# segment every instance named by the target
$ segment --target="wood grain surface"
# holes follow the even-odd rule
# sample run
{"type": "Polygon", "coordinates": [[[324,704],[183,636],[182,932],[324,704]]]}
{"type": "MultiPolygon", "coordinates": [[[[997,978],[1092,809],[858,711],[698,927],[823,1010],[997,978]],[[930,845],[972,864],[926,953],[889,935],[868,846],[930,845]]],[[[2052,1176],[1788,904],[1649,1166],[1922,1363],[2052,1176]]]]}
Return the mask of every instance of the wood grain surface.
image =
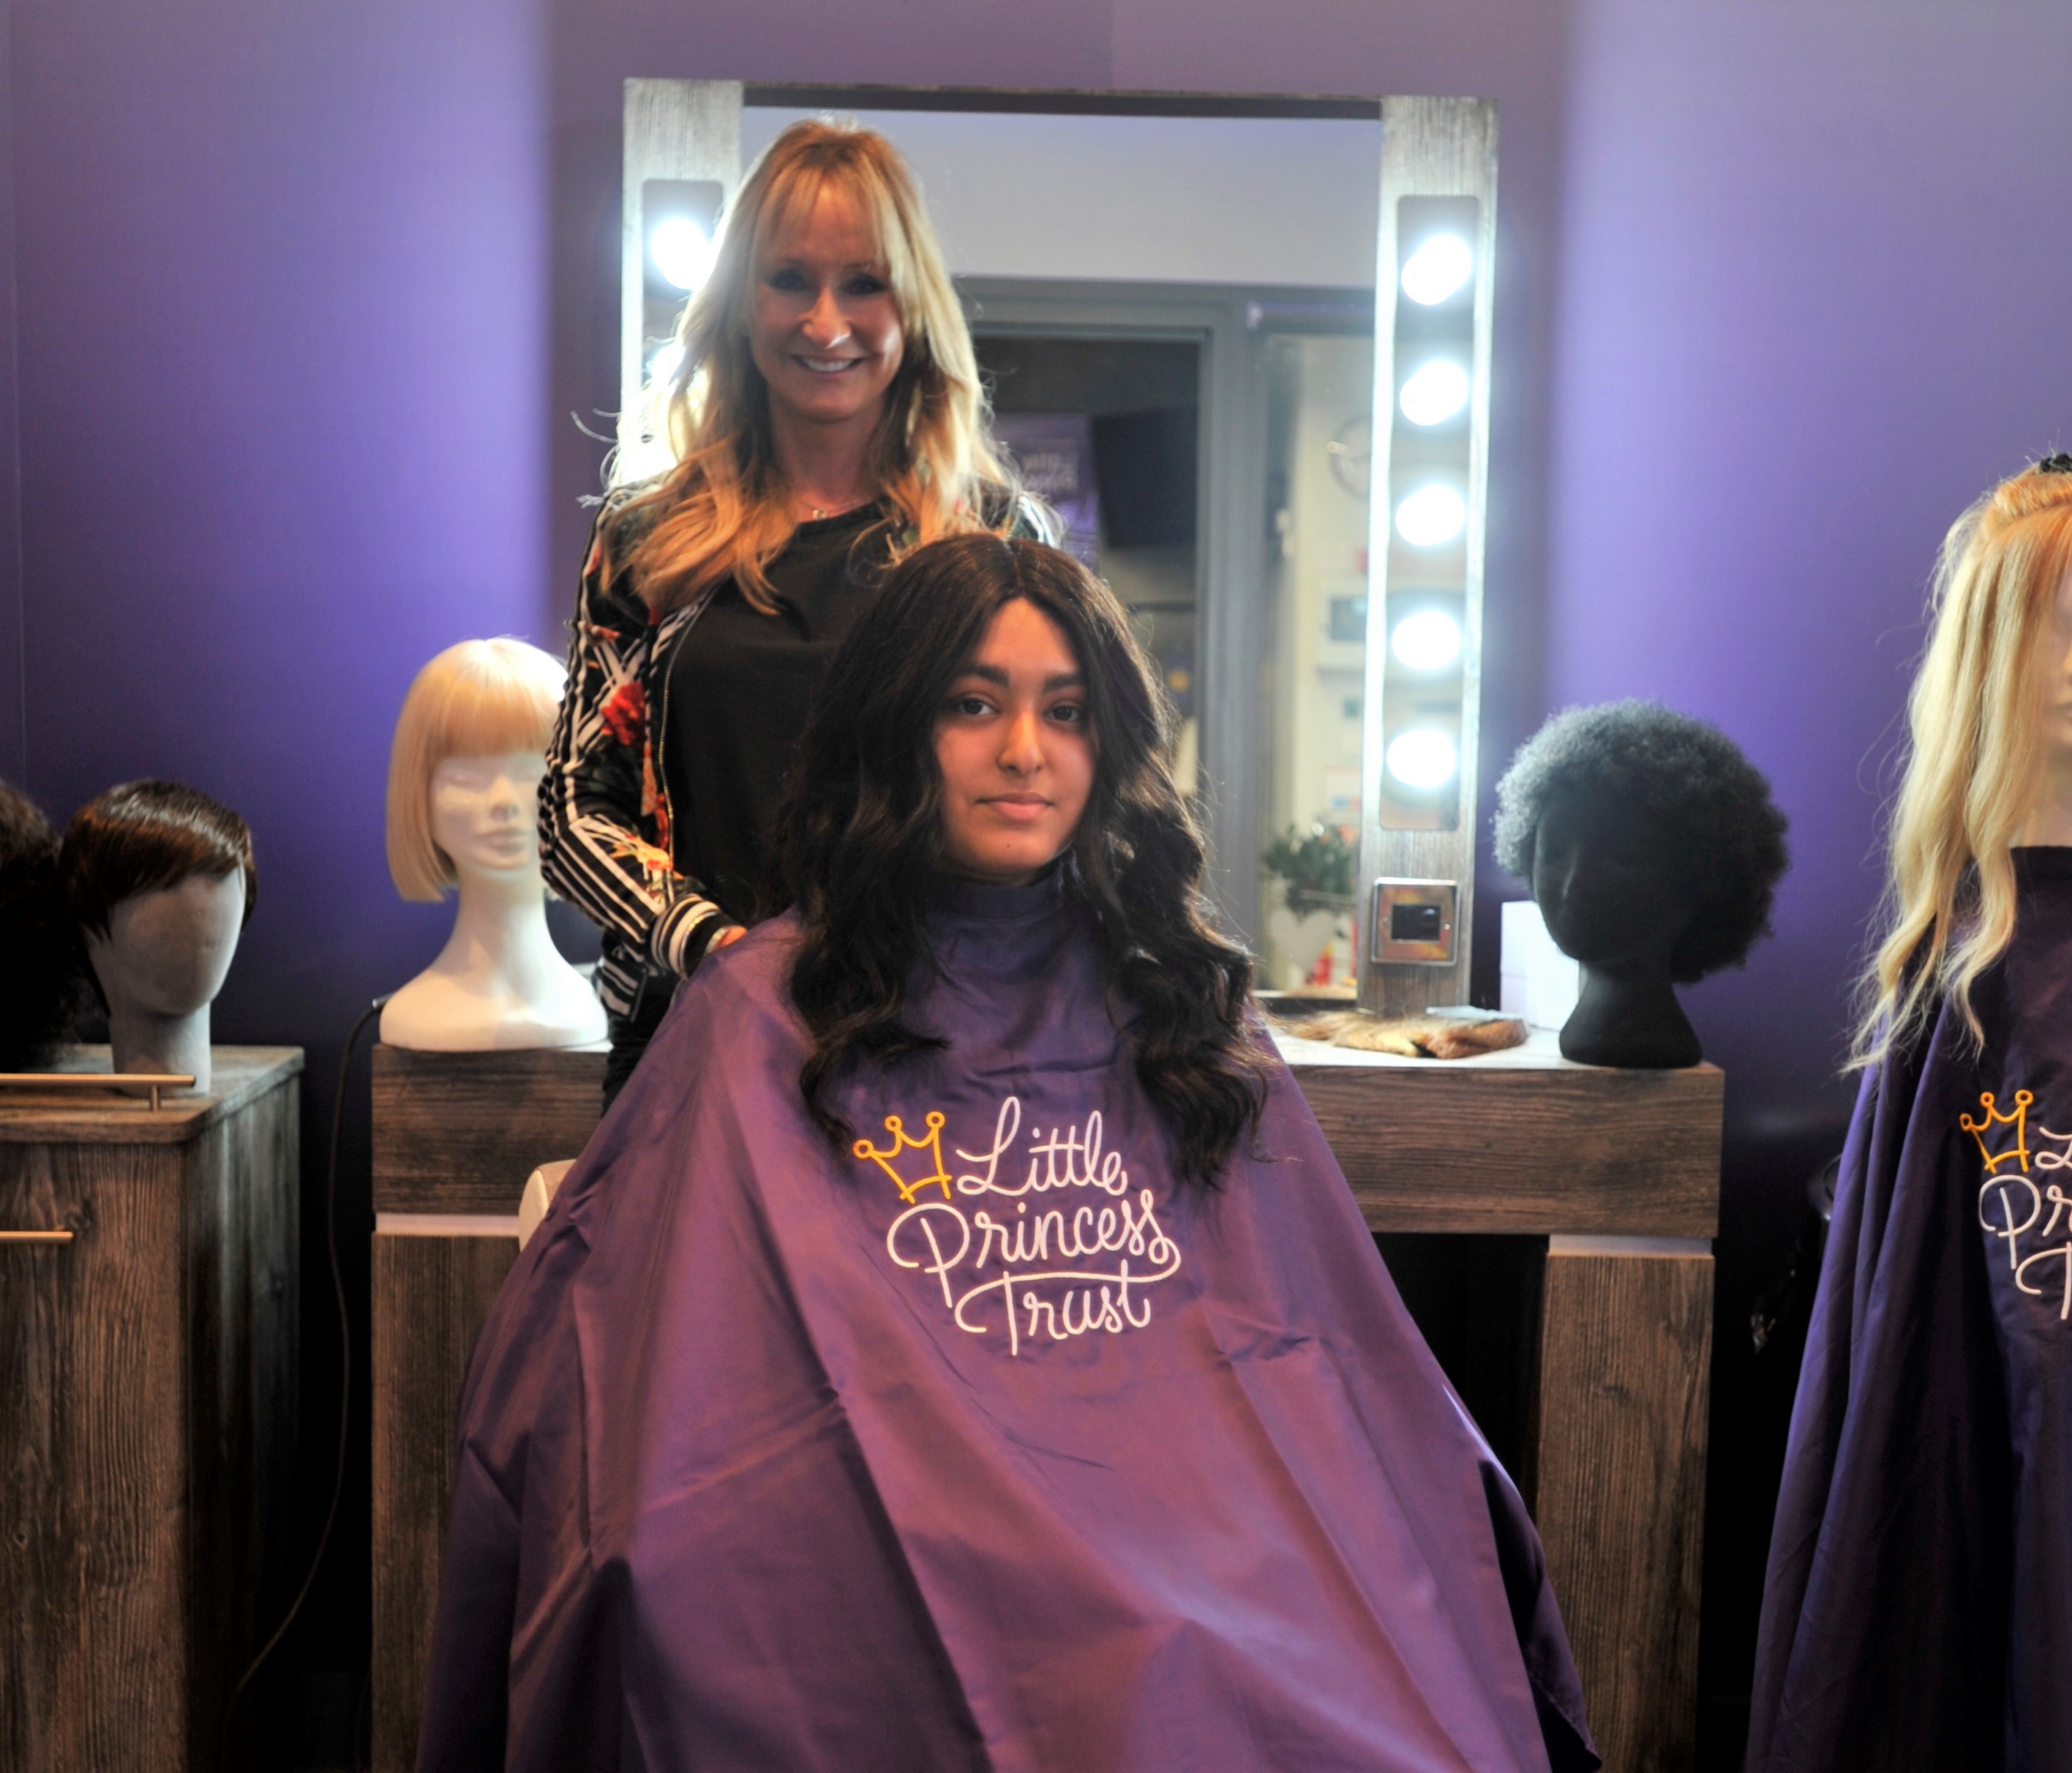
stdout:
{"type": "Polygon", "coordinates": [[[460,1388],[475,1339],[517,1252],[516,1238],[376,1235],[372,1263],[373,1524],[372,1767],[380,1773],[406,1773],[413,1765],[450,1497],[451,1458],[460,1388]]]}
{"type": "Polygon", "coordinates": [[[1536,1517],[1607,1773],[1688,1773],[1694,1762],[1699,1617],[1713,1271],[1711,1256],[1551,1255],[1544,1269],[1536,1517]]]}
{"type": "MultiPolygon", "coordinates": [[[[155,1112],[146,1100],[121,1096],[111,1090],[105,1098],[83,1097],[74,1091],[39,1092],[31,1087],[0,1090],[0,1143],[102,1143],[118,1127],[121,1142],[131,1145],[181,1145],[195,1137],[202,1129],[220,1121],[303,1068],[303,1055],[300,1048],[218,1046],[212,1049],[213,1084],[208,1094],[166,1095],[155,1112]]],[[[111,1070],[109,1049],[104,1044],[64,1047],[55,1068],[72,1074],[111,1070]]]]}
{"type": "MultiPolygon", "coordinates": [[[[72,1228],[72,1244],[0,1247],[0,1767],[13,1772],[217,1767],[222,1701],[249,1653],[293,1454],[298,1054],[263,1063],[273,1085],[230,1113],[191,1113],[184,1143],[167,1143],[158,1117],[113,1105],[101,1111],[100,1143],[82,1137],[75,1106],[53,1142],[0,1140],[0,1228],[72,1228]]],[[[224,1764],[249,1766],[251,1743],[240,1737],[224,1764]]]]}
{"type": "Polygon", "coordinates": [[[603,1051],[537,1049],[476,1053],[427,1053],[376,1045],[372,1068],[372,1190],[376,1211],[515,1214],[529,1172],[541,1163],[577,1157],[601,1117],[603,1051]]]}
{"type": "Polygon", "coordinates": [[[1292,1066],[1372,1230],[1712,1237],[1716,1232],[1724,1075],[1710,1065],[1671,1072],[1432,1062],[1386,1065],[1292,1066]]]}

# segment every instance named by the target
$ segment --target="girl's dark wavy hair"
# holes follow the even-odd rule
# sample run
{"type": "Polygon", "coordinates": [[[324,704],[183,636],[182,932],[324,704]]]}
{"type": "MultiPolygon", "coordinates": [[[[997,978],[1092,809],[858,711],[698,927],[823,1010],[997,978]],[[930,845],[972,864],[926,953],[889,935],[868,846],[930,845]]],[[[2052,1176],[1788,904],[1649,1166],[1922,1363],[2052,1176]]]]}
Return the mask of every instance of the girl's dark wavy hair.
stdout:
{"type": "Polygon", "coordinates": [[[838,651],[814,702],[780,833],[780,895],[796,907],[801,933],[791,977],[791,998],[815,1040],[799,1083],[816,1121],[839,1145],[851,1134],[823,1097],[838,1072],[859,1059],[884,1063],[947,1044],[902,1019],[911,992],[931,961],[924,908],[941,849],[934,726],[950,689],[1005,604],[1025,598],[1057,623],[1080,664],[1097,755],[1094,784],[1071,850],[1061,862],[1063,892],[1088,916],[1128,1022],[1137,1076],[1171,1133],[1182,1176],[1212,1186],[1235,1144],[1256,1129],[1264,1100],[1264,1069],[1246,1021],[1253,973],[1251,956],[1211,930],[1200,906],[1204,845],[1170,770],[1174,722],[1159,684],[1113,592],[1069,555],[1033,541],[972,533],[917,549],[889,574],[878,599],[838,651]]]}

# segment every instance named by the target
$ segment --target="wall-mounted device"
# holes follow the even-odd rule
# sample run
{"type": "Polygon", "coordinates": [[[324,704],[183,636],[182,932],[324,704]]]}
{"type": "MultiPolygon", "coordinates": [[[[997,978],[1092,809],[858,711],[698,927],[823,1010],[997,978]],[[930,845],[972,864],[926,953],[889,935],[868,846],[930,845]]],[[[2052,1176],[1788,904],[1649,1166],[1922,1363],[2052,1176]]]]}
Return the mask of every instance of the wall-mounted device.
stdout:
{"type": "Polygon", "coordinates": [[[1373,882],[1373,925],[1369,951],[1378,963],[1427,968],[1453,966],[1457,952],[1457,927],[1459,901],[1458,884],[1452,880],[1382,878],[1373,882]]]}

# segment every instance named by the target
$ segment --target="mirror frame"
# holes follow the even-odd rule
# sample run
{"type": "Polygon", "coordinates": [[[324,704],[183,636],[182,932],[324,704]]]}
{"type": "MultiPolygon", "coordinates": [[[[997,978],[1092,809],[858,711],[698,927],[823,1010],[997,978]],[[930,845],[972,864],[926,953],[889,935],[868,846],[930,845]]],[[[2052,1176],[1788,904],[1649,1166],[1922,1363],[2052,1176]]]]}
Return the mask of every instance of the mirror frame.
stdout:
{"type": "MultiPolygon", "coordinates": [[[[622,246],[620,443],[636,443],[643,393],[642,185],[649,179],[716,180],[730,201],[740,179],[741,110],[746,106],[832,111],[897,110],[1190,118],[1372,120],[1383,125],[1375,309],[1375,372],[1357,926],[1361,1006],[1392,1015],[1468,998],[1475,849],[1495,188],[1497,116],[1493,101],[1470,99],[629,79],[625,82],[622,246]],[[1405,195],[1472,195],[1481,201],[1474,298],[1459,815],[1452,831],[1384,830],[1379,816],[1390,520],[1388,440],[1394,409],[1397,201],[1405,195]],[[1453,960],[1444,965],[1379,963],[1372,952],[1378,879],[1407,875],[1452,882],[1457,901],[1453,960]]],[[[1300,291],[1262,292],[1264,302],[1237,304],[1235,328],[1227,296],[1174,284],[1161,291],[1172,327],[1202,342],[1203,355],[1201,610],[1202,705],[1220,710],[1204,727],[1205,812],[1214,899],[1237,935],[1256,947],[1262,926],[1257,860],[1263,732],[1255,667],[1266,636],[1267,612],[1260,597],[1234,594],[1229,587],[1264,582],[1264,526],[1238,492],[1261,440],[1219,438],[1216,417],[1230,409],[1238,379],[1256,373],[1256,353],[1237,350],[1235,340],[1258,330],[1246,306],[1268,311],[1300,291]]],[[[960,278],[975,306],[974,329],[1072,330],[1068,297],[1029,280],[960,278]]]]}

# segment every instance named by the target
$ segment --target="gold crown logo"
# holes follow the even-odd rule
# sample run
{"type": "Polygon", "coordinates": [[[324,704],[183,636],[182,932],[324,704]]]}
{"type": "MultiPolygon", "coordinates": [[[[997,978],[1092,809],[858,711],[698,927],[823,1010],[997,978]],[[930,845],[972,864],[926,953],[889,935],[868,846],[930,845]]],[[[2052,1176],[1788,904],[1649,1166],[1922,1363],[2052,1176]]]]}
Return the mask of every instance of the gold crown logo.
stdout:
{"type": "Polygon", "coordinates": [[[887,1148],[881,1150],[865,1139],[857,1138],[852,1149],[857,1159],[874,1161],[894,1182],[905,1203],[912,1203],[920,1191],[931,1185],[939,1185],[945,1201],[951,1199],[951,1179],[943,1162],[939,1141],[946,1117],[939,1111],[926,1115],[927,1137],[916,1139],[906,1134],[900,1116],[889,1115],[883,1124],[894,1142],[887,1148]],[[909,1183],[902,1178],[891,1161],[907,1150],[925,1152],[933,1159],[934,1172],[909,1183]]]}
{"type": "Polygon", "coordinates": [[[2026,1143],[2026,1111],[2034,1100],[2032,1092],[2020,1089],[2015,1095],[2013,1113],[2003,1114],[1996,1110],[1995,1093],[1987,1091],[1980,1096],[1985,1118],[1975,1121],[1968,1113],[1959,1115],[1959,1127],[1973,1136],[1980,1148],[1988,1177],[1994,1175],[2001,1163],[2015,1160],[2021,1172],[2026,1174],[2029,1169],[2029,1154],[2026,1143]],[[1988,1147],[1985,1137],[1995,1126],[2012,1125],[2015,1129],[2014,1146],[1996,1154],[1988,1147]]]}

